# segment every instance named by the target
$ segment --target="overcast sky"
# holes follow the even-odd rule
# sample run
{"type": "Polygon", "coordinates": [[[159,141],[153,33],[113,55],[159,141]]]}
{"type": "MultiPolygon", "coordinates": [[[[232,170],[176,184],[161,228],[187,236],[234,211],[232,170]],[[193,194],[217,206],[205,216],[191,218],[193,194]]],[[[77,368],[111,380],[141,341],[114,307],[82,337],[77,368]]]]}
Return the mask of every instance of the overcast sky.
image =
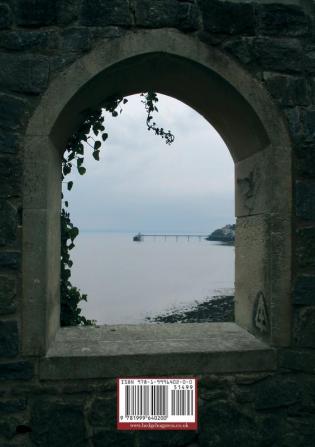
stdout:
{"type": "Polygon", "coordinates": [[[73,189],[67,195],[70,205],[70,211],[73,222],[83,231],[87,231],[168,232],[208,233],[217,227],[234,221],[234,168],[232,159],[225,144],[219,135],[202,116],[184,104],[170,97],[159,95],[158,112],[155,120],[159,126],[172,131],[175,136],[175,141],[170,147],[159,137],[147,131],[145,121],[145,111],[139,95],[133,95],[124,107],[123,113],[117,119],[107,115],[105,121],[109,137],[101,149],[99,162],[95,161],[86,149],[86,161],[87,173],[83,176],[73,175],[74,184],[73,189]]]}

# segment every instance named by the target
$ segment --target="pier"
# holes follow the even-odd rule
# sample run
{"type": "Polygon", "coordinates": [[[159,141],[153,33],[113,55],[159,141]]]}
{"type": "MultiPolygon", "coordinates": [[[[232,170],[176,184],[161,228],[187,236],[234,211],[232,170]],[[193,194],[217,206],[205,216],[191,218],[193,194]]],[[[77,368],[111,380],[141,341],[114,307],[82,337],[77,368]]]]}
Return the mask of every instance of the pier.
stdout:
{"type": "Polygon", "coordinates": [[[193,238],[198,238],[199,240],[204,239],[208,237],[208,234],[145,234],[139,233],[133,237],[133,241],[135,241],[139,242],[144,240],[144,238],[148,238],[150,237],[155,239],[158,238],[162,238],[165,240],[168,238],[175,238],[177,242],[178,238],[186,238],[188,241],[193,238]]]}

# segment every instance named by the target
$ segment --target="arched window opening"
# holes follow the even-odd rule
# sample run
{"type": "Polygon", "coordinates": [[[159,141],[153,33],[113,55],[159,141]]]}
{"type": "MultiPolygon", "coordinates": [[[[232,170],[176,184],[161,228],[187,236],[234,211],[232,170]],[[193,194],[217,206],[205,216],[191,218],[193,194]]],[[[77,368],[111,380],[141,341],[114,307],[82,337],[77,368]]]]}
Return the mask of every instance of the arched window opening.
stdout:
{"type": "Polygon", "coordinates": [[[158,111],[154,117],[160,127],[171,130],[175,137],[174,143],[170,146],[147,130],[145,124],[146,114],[139,95],[130,95],[121,115],[115,118],[104,111],[106,132],[110,135],[100,150],[100,163],[94,160],[89,145],[85,144],[85,165],[88,174],[80,176],[75,169],[65,180],[75,183],[70,193],[64,183],[64,199],[68,201],[71,218],[80,231],[71,255],[73,261],[71,282],[89,297],[79,303],[83,315],[99,324],[136,324],[152,322],[203,322],[234,321],[234,163],[224,142],[215,129],[197,112],[174,98],[159,94],[158,111]],[[224,227],[228,224],[232,226],[223,230],[206,240],[213,231],[224,227]]]}
{"type": "Polygon", "coordinates": [[[272,346],[288,346],[290,342],[291,306],[290,302],[291,272],[291,228],[292,206],[291,145],[285,122],[263,85],[228,56],[215,47],[210,47],[189,36],[171,30],[130,31],[114,41],[106,39],[54,78],[39,103],[29,122],[26,133],[24,157],[23,242],[22,354],[47,356],[41,363],[41,377],[78,378],[108,377],[115,373],[139,374],[139,365],[145,366],[140,373],[163,373],[167,364],[175,373],[185,372],[193,357],[203,372],[258,371],[276,363],[272,346]],[[158,336],[153,353],[151,343],[133,343],[140,337],[152,340],[152,332],[142,332],[142,326],[134,325],[132,332],[122,327],[120,331],[111,332],[110,327],[92,328],[60,328],[60,159],[68,138],[79,125],[86,109],[98,107],[101,98],[134,94],[140,91],[156,91],[180,100],[201,114],[220,134],[229,148],[235,167],[235,210],[237,231],[235,249],[235,323],[187,325],[145,325],[158,336]],[[173,355],[167,357],[167,352],[175,353],[184,361],[174,364],[173,355]],[[132,337],[132,344],[124,343],[132,337]],[[176,340],[169,344],[162,340],[176,340]],[[153,356],[162,354],[160,360],[153,356]]]}

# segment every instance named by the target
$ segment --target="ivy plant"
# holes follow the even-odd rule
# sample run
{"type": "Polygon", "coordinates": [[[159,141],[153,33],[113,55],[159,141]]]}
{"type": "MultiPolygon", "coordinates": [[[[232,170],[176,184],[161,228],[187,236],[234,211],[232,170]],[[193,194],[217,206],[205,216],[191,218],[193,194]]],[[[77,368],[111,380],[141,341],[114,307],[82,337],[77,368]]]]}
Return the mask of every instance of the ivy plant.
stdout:
{"type": "MultiPolygon", "coordinates": [[[[84,119],[76,132],[72,135],[67,144],[62,159],[62,180],[69,192],[73,186],[73,181],[65,181],[66,177],[71,173],[73,168],[77,170],[80,175],[84,175],[86,171],[84,164],[85,149],[91,149],[94,159],[98,161],[103,144],[109,138],[105,128],[105,117],[108,112],[114,117],[118,116],[122,113],[124,105],[128,102],[127,98],[120,96],[115,96],[102,103],[95,109],[87,109],[84,113],[84,119]]],[[[81,293],[77,287],[73,286],[70,280],[71,276],[71,269],[73,262],[70,256],[70,252],[75,246],[74,242],[79,233],[79,229],[72,223],[68,209],[69,204],[66,200],[62,202],[61,217],[61,269],[60,286],[61,308],[61,326],[88,325],[92,325],[93,321],[85,318],[81,313],[79,305],[80,301],[87,301],[87,295],[81,293]]],[[[158,100],[158,95],[154,92],[140,93],[141,102],[144,104],[146,115],[146,125],[148,130],[153,132],[165,140],[166,144],[171,145],[175,138],[170,130],[166,131],[162,128],[158,127],[154,121],[153,116],[154,112],[158,112],[157,104],[158,100]]]]}

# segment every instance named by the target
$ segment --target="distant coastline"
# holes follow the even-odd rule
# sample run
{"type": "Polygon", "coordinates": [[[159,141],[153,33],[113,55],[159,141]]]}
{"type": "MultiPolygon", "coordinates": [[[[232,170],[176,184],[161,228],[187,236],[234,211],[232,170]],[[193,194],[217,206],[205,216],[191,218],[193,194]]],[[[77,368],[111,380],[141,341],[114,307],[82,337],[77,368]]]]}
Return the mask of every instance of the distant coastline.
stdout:
{"type": "Polygon", "coordinates": [[[228,224],[223,227],[218,229],[217,229],[210,234],[209,235],[206,239],[206,240],[211,241],[217,241],[222,242],[228,244],[234,244],[235,242],[235,235],[236,225],[234,224],[228,224]]]}

